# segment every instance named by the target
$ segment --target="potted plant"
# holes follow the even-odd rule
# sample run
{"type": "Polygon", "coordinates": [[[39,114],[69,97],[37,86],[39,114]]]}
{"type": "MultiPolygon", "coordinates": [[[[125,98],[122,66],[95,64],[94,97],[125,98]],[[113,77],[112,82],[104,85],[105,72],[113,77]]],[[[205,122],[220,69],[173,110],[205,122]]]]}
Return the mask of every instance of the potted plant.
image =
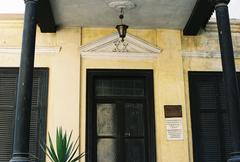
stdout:
{"type": "Polygon", "coordinates": [[[44,152],[47,156],[52,162],[75,162],[82,158],[85,154],[86,153],[82,153],[79,155],[75,154],[78,152],[79,144],[79,138],[78,138],[74,141],[75,142],[71,141],[72,134],[72,130],[69,136],[65,130],[64,134],[61,127],[56,129],[56,145],[54,148],[53,144],[52,139],[49,133],[48,134],[49,146],[45,144],[41,145],[41,147],[44,152]]]}

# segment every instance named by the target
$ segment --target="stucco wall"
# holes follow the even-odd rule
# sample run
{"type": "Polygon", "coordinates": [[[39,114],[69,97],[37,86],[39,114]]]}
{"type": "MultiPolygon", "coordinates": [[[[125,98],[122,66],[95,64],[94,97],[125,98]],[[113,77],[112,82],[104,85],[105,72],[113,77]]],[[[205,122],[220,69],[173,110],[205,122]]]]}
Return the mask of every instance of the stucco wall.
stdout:
{"type": "MultiPolygon", "coordinates": [[[[65,129],[74,131],[74,137],[81,136],[81,152],[85,150],[86,100],[86,69],[91,68],[100,69],[153,69],[154,73],[154,97],[156,132],[156,144],[157,162],[170,162],[174,161],[181,162],[188,162],[192,161],[192,152],[191,129],[188,87],[188,71],[221,71],[221,62],[219,56],[219,49],[217,35],[214,25],[209,27],[209,31],[201,33],[199,36],[190,37],[182,36],[181,31],[177,30],[157,29],[130,29],[129,33],[161,49],[161,51],[158,55],[157,59],[151,59],[143,60],[120,58],[110,60],[106,59],[81,58],[80,53],[80,46],[85,45],[111,34],[115,32],[115,29],[105,28],[60,28],[55,34],[42,34],[38,29],[37,34],[35,67],[49,67],[49,86],[48,109],[48,131],[54,134],[57,126],[63,126],[65,129]],[[176,141],[167,141],[164,113],[163,109],[164,105],[182,105],[183,111],[183,118],[184,140],[176,141]]],[[[22,21],[6,21],[0,20],[0,67],[18,67],[20,60],[20,53],[22,33],[22,21]]],[[[233,40],[236,52],[238,55],[240,41],[239,32],[236,30],[233,34],[233,40]]],[[[240,61],[237,59],[238,70],[240,67],[240,61]]]]}

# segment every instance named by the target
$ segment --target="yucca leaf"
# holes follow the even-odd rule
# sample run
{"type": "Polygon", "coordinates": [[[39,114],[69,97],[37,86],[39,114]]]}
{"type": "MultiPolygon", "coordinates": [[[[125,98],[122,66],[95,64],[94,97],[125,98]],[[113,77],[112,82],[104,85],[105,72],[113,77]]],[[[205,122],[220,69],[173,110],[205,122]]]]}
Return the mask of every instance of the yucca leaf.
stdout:
{"type": "Polygon", "coordinates": [[[70,143],[72,135],[72,130],[68,138],[67,142],[66,146],[67,144],[67,150],[65,158],[65,162],[66,161],[69,159],[70,155],[71,151],[72,153],[72,148],[73,144],[71,143],[70,143]]]}
{"type": "Polygon", "coordinates": [[[63,148],[62,152],[63,150],[62,155],[62,160],[65,162],[65,159],[67,155],[66,154],[68,150],[67,141],[67,135],[66,131],[65,131],[62,142],[63,146],[63,148]]]}
{"type": "Polygon", "coordinates": [[[56,131],[56,149],[59,162],[61,162],[61,158],[60,157],[61,153],[60,152],[62,148],[61,143],[61,136],[60,132],[61,128],[57,128],[56,131]]]}
{"type": "Polygon", "coordinates": [[[71,152],[71,157],[70,157],[68,162],[71,162],[75,155],[78,150],[79,147],[76,147],[75,150],[73,150],[72,154],[71,152]]]}
{"type": "Polygon", "coordinates": [[[48,157],[50,157],[54,162],[58,162],[58,161],[57,157],[55,160],[54,156],[51,151],[49,147],[46,147],[47,151],[46,153],[48,157]]]}
{"type": "Polygon", "coordinates": [[[49,133],[48,134],[49,142],[49,146],[45,145],[41,145],[41,148],[51,161],[52,162],[75,162],[85,155],[86,154],[82,153],[79,155],[75,157],[75,155],[77,152],[79,148],[79,136],[75,142],[71,142],[72,132],[72,130],[69,136],[68,135],[66,131],[64,132],[63,132],[61,127],[60,127],[56,129],[56,147],[54,148],[52,140],[49,133]]]}
{"type": "Polygon", "coordinates": [[[59,162],[64,162],[66,150],[66,146],[65,144],[66,140],[65,136],[66,138],[66,131],[64,135],[63,134],[61,126],[58,130],[57,128],[57,134],[56,141],[57,151],[59,162]]]}
{"type": "Polygon", "coordinates": [[[71,161],[76,153],[76,151],[78,150],[79,147],[79,145],[77,146],[79,140],[79,136],[77,139],[74,144],[72,150],[70,154],[71,157],[69,158],[68,162],[71,162],[71,161]],[[76,146],[77,146],[77,147],[76,146]],[[76,147],[76,148],[75,147],[76,147]]]}
{"type": "Polygon", "coordinates": [[[78,156],[82,157],[86,155],[86,154],[87,153],[83,152],[78,156]]]}
{"type": "MultiPolygon", "coordinates": [[[[66,161],[70,158],[73,148],[73,143],[68,142],[70,141],[70,139],[69,137],[67,144],[67,150],[65,158],[65,162],[66,161]]],[[[71,134],[70,135],[71,137],[71,134]]]]}
{"type": "Polygon", "coordinates": [[[71,140],[72,135],[72,131],[71,130],[67,143],[68,146],[71,140]]]}
{"type": "Polygon", "coordinates": [[[68,148],[67,152],[66,153],[65,161],[66,161],[70,158],[72,150],[73,144],[74,143],[69,143],[70,145],[68,148]]]}
{"type": "Polygon", "coordinates": [[[83,154],[78,155],[77,157],[70,161],[73,162],[74,162],[82,158],[85,154],[81,153],[83,154]]]}
{"type": "Polygon", "coordinates": [[[48,150],[49,153],[55,161],[55,162],[59,162],[59,160],[54,149],[51,137],[50,138],[50,134],[48,134],[50,147],[47,147],[49,151],[48,150]]]}
{"type": "Polygon", "coordinates": [[[47,149],[47,151],[44,149],[44,147],[42,145],[40,145],[41,148],[43,151],[49,158],[53,162],[57,162],[53,160],[52,156],[51,155],[49,155],[49,153],[48,153],[49,152],[49,149],[48,146],[45,145],[46,150],[47,149]],[[47,152],[48,151],[48,152],[47,152]]]}
{"type": "Polygon", "coordinates": [[[38,157],[31,153],[29,153],[29,157],[31,157],[39,161],[40,161],[42,160],[38,158],[38,157]]]}
{"type": "Polygon", "coordinates": [[[78,146],[79,146],[78,142],[79,140],[79,136],[74,143],[73,147],[73,151],[77,145],[78,146]]]}

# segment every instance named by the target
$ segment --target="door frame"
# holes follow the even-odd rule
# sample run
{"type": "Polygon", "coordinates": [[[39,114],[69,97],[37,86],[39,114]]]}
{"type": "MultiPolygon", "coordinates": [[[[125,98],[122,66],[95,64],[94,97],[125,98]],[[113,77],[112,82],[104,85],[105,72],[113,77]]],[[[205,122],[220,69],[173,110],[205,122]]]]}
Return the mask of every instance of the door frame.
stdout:
{"type": "Polygon", "coordinates": [[[146,100],[146,105],[148,105],[148,110],[146,115],[147,127],[147,147],[148,161],[155,162],[156,160],[156,148],[155,125],[155,120],[154,103],[153,70],[134,70],[106,69],[87,69],[87,86],[86,97],[87,95],[86,102],[86,130],[86,150],[87,154],[86,159],[87,162],[91,162],[95,159],[93,154],[94,144],[94,133],[93,128],[97,127],[93,123],[96,114],[93,111],[95,103],[94,98],[94,79],[98,77],[113,77],[111,78],[118,77],[139,77],[144,78],[145,82],[146,100]]]}

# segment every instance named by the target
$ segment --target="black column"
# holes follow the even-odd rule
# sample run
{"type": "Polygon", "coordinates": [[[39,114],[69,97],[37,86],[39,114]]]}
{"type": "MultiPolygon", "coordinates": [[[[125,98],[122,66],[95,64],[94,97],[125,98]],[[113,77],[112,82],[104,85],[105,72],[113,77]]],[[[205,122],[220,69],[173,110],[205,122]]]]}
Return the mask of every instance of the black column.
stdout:
{"type": "Polygon", "coordinates": [[[19,73],[17,89],[17,95],[16,108],[15,121],[14,138],[13,153],[12,158],[9,162],[29,162],[29,139],[30,125],[31,111],[32,89],[33,76],[34,56],[35,48],[36,26],[36,21],[38,4],[38,0],[25,0],[25,5],[24,26],[22,40],[22,44],[21,59],[19,73]]]}
{"type": "Polygon", "coordinates": [[[234,55],[232,41],[230,26],[228,8],[227,3],[228,5],[229,0],[215,0],[215,6],[217,22],[218,27],[219,39],[221,54],[223,73],[225,89],[226,94],[227,104],[229,110],[231,122],[231,131],[233,140],[232,144],[233,148],[230,159],[228,159],[228,162],[240,162],[240,111],[239,92],[237,79],[234,59],[234,55]]]}

